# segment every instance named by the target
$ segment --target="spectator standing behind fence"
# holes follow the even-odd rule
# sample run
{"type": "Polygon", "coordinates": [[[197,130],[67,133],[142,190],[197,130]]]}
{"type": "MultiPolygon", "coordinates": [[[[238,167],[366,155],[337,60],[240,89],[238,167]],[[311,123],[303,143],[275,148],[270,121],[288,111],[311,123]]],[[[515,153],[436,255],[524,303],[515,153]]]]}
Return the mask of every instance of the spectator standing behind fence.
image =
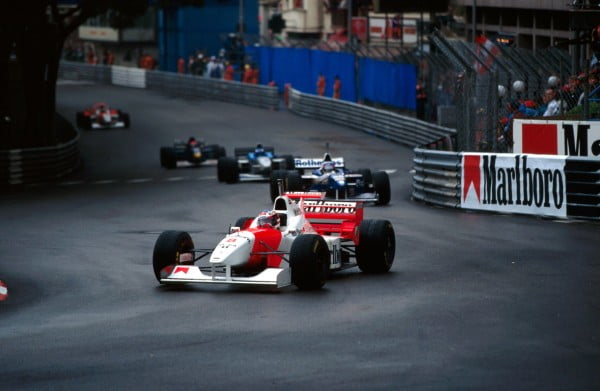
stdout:
{"type": "Polygon", "coordinates": [[[184,74],[185,72],[185,61],[182,56],[178,59],[177,68],[179,74],[184,74]]]}
{"type": "Polygon", "coordinates": [[[325,96],[326,80],[323,74],[321,72],[318,77],[317,84],[316,83],[317,90],[317,94],[320,96],[325,96]]]}
{"type": "Polygon", "coordinates": [[[341,95],[341,81],[338,75],[336,75],[334,80],[333,87],[333,99],[340,99],[341,95]]]}
{"type": "Polygon", "coordinates": [[[254,84],[258,84],[259,82],[259,69],[257,65],[255,64],[253,64],[252,71],[251,83],[254,84]]]}
{"type": "Polygon", "coordinates": [[[242,80],[245,83],[251,83],[253,74],[251,67],[249,64],[245,64],[244,69],[242,80]]]}
{"type": "Polygon", "coordinates": [[[557,98],[555,89],[549,88],[545,91],[543,99],[543,103],[548,106],[543,114],[544,117],[558,115],[560,112],[560,102],[557,98]]]}
{"type": "Polygon", "coordinates": [[[234,75],[235,71],[233,66],[230,62],[226,62],[226,66],[224,72],[224,80],[233,81],[234,79],[234,75]]]}

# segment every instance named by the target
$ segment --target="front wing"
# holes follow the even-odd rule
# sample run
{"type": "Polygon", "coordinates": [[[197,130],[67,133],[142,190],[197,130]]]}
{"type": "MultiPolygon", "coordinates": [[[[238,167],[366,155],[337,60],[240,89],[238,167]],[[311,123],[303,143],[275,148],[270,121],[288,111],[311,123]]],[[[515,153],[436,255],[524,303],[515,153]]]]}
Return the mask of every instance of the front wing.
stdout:
{"type": "Polygon", "coordinates": [[[116,121],[109,124],[100,124],[96,122],[92,122],[91,124],[91,128],[94,129],[108,129],[121,128],[125,128],[125,122],[123,121],[116,121]]]}
{"type": "Polygon", "coordinates": [[[289,268],[268,268],[256,275],[248,277],[238,276],[232,275],[230,266],[219,266],[201,267],[193,265],[178,265],[173,267],[172,271],[165,277],[160,279],[161,283],[170,284],[195,283],[237,285],[248,285],[264,287],[281,288],[291,285],[291,272],[289,268]]]}

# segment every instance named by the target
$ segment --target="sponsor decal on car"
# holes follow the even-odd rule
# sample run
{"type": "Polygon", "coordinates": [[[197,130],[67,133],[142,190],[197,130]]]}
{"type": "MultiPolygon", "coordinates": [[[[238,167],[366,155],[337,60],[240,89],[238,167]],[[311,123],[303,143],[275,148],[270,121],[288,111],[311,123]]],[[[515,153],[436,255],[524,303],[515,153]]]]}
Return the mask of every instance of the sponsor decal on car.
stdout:
{"type": "Polygon", "coordinates": [[[320,200],[316,201],[310,200],[305,200],[303,204],[304,211],[308,213],[316,213],[339,214],[353,214],[356,212],[357,204],[356,202],[348,202],[326,201],[320,200]]]}

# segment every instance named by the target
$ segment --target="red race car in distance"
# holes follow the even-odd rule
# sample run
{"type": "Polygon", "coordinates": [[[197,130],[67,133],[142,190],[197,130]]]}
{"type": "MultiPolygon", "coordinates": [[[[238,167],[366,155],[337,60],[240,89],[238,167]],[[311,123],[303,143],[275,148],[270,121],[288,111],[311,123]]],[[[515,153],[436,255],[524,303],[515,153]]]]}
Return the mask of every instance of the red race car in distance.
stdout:
{"type": "Polygon", "coordinates": [[[77,112],[76,117],[76,123],[78,128],[83,129],[103,129],[126,128],[130,128],[130,119],[129,114],[110,107],[105,103],[99,102],[81,112],[77,112]]]}

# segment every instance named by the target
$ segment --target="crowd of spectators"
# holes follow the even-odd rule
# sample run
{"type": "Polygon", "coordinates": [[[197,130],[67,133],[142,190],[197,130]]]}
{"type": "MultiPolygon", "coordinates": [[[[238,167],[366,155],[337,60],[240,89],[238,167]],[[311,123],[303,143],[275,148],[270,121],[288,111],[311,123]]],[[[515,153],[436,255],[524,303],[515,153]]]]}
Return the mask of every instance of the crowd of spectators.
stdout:
{"type": "Polygon", "coordinates": [[[533,99],[510,99],[506,105],[504,114],[499,121],[498,141],[505,145],[508,150],[512,147],[512,126],[514,118],[562,118],[571,114],[576,111],[581,112],[586,94],[590,97],[598,98],[600,87],[599,79],[600,73],[600,66],[596,62],[588,71],[569,76],[564,84],[557,75],[550,76],[543,92],[533,99]]]}

